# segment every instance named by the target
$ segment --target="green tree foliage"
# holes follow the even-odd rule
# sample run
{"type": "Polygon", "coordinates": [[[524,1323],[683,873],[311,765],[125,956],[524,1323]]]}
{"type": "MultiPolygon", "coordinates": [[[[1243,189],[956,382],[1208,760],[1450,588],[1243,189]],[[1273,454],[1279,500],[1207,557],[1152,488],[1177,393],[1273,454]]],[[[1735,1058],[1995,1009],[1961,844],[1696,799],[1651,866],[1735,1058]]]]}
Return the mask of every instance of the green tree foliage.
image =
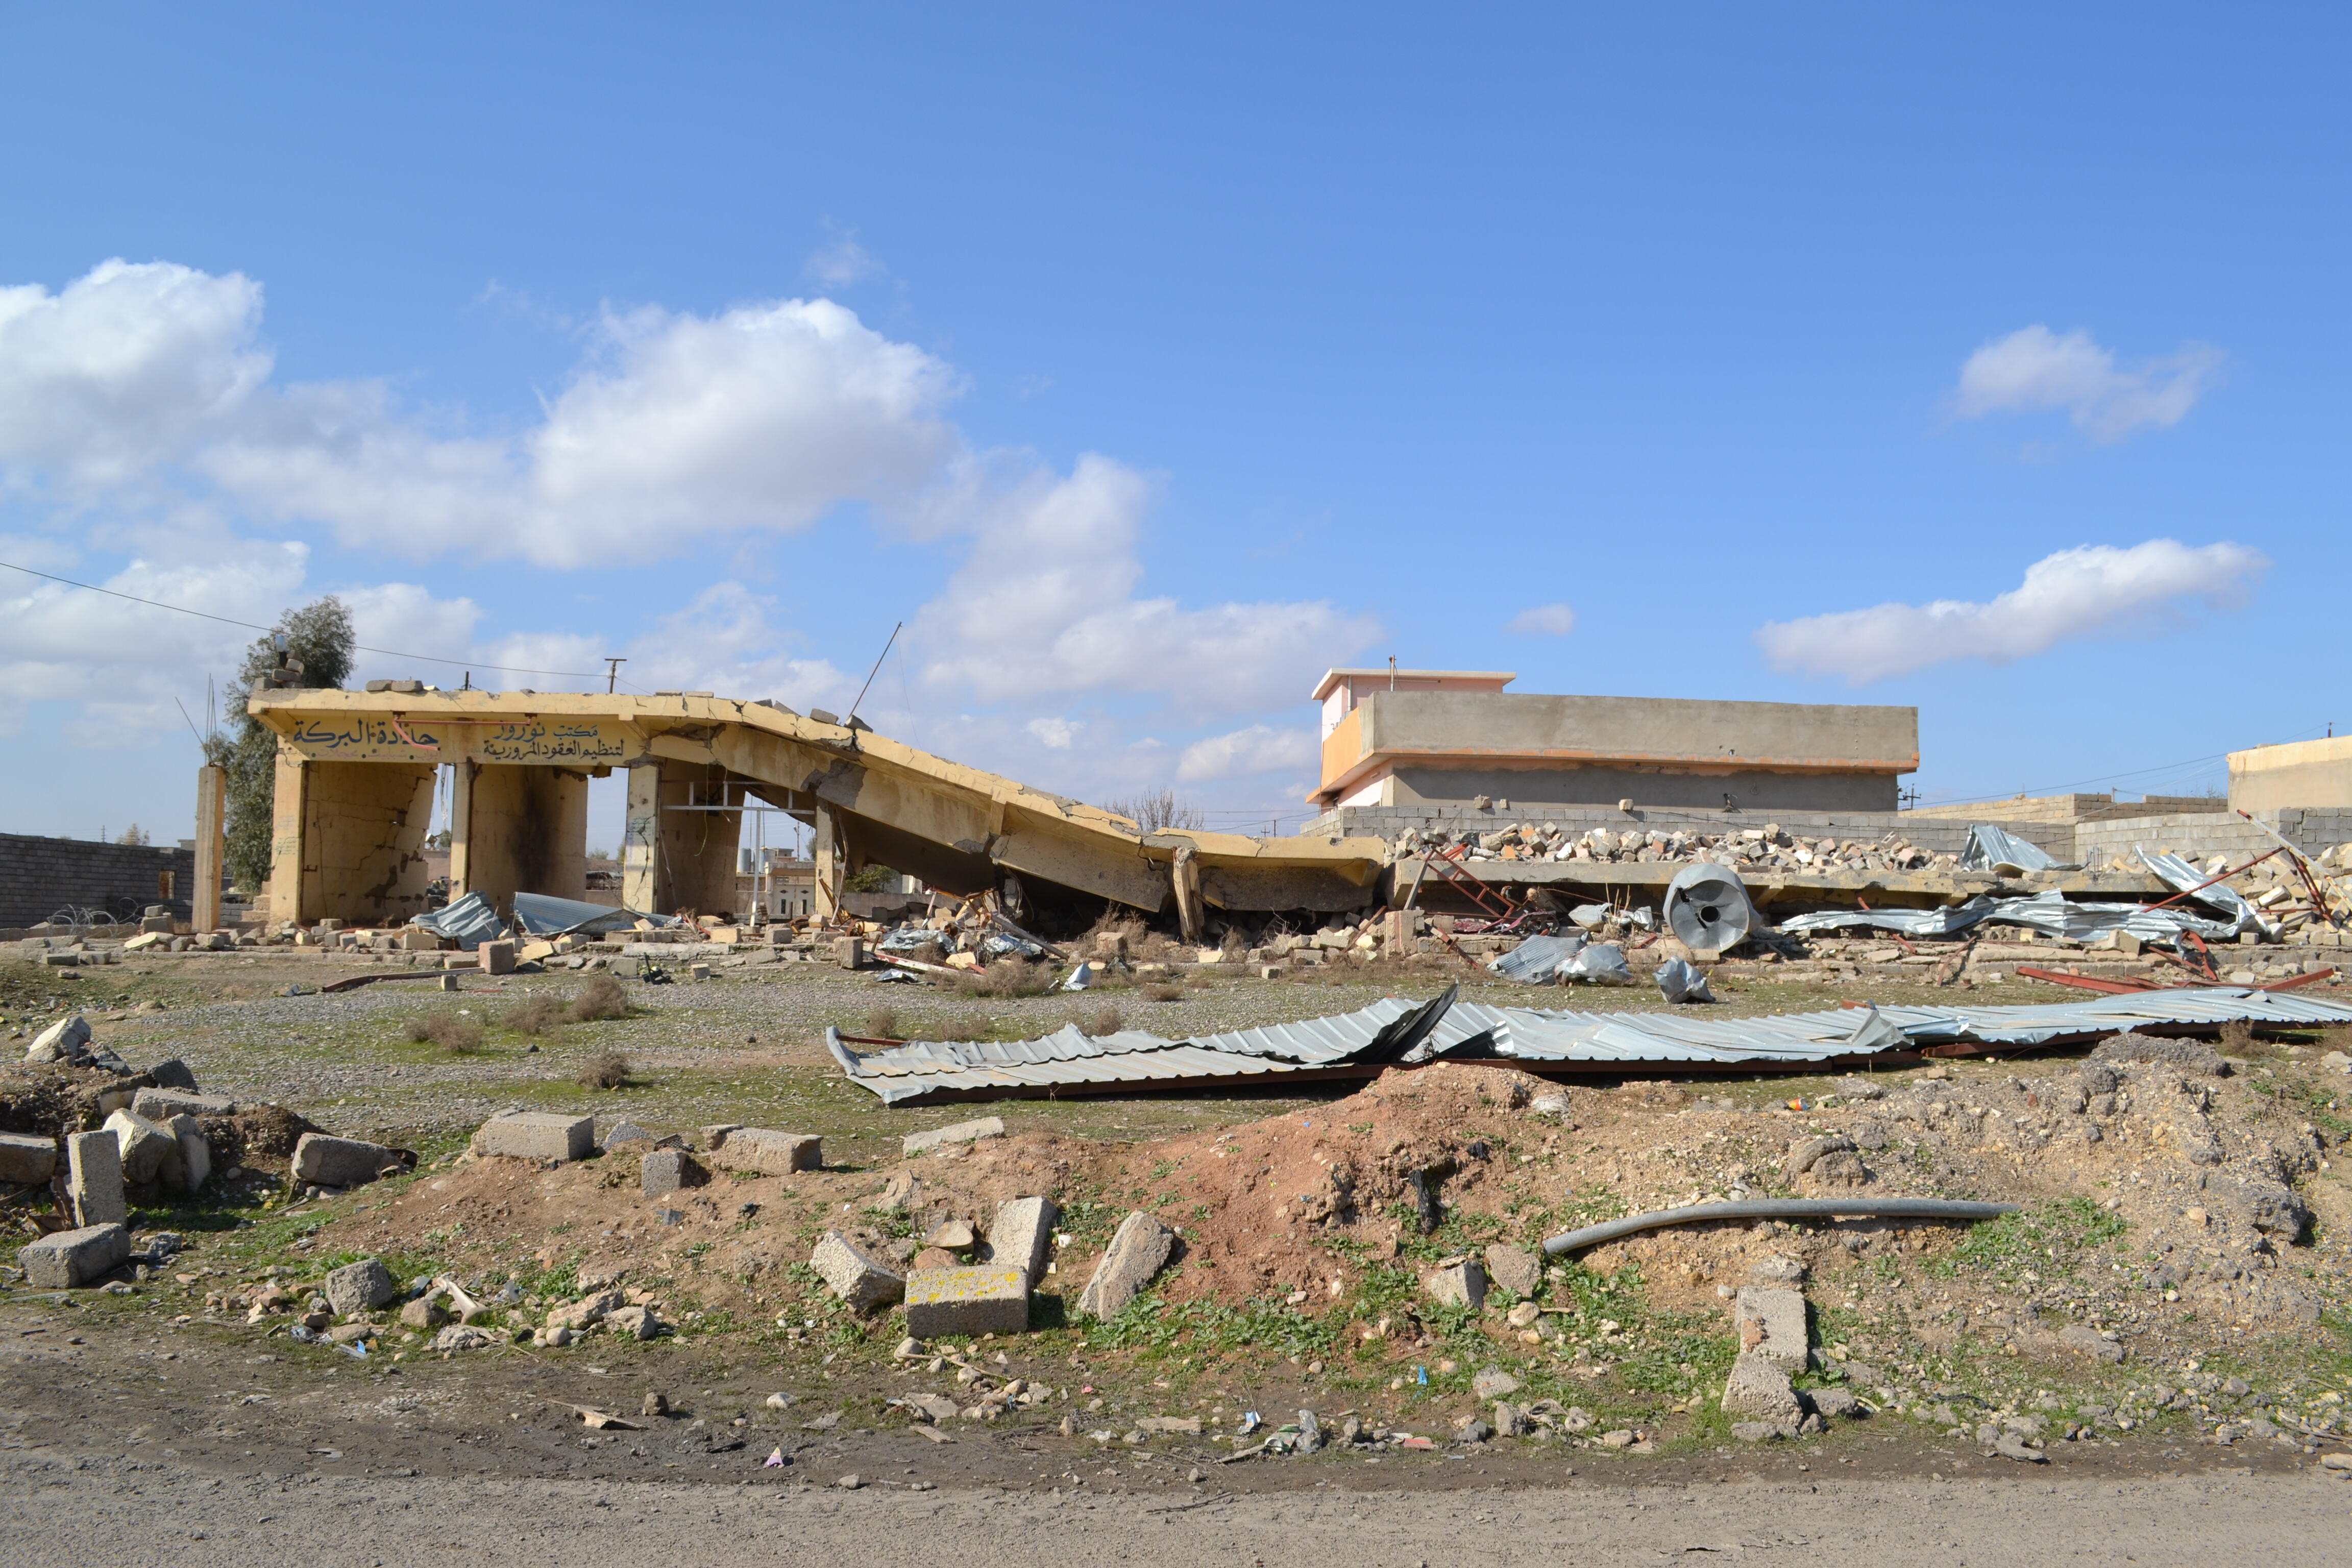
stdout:
{"type": "Polygon", "coordinates": [[[226,863],[236,887],[257,890],[268,879],[273,822],[277,736],[246,711],[247,699],[256,689],[268,689],[272,673],[281,666],[278,638],[285,638],[285,656],[303,668],[291,685],[314,689],[339,689],[352,669],[356,637],[348,610],[337,597],[331,595],[282,615],[272,631],[252,644],[226,693],[228,708],[236,715],[235,728],[206,742],[206,761],[225,769],[226,863]]]}

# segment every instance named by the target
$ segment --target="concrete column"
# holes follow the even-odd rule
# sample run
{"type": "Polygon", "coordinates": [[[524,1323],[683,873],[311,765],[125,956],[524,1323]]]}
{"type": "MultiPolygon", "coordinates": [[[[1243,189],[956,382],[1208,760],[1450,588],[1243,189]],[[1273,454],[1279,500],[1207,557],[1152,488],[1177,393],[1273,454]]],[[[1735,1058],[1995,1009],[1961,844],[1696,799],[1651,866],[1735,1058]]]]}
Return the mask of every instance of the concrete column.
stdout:
{"type": "Polygon", "coordinates": [[[275,758],[271,864],[268,884],[268,920],[271,924],[301,923],[305,918],[303,908],[306,813],[305,808],[306,759],[281,742],[275,758]]]}
{"type": "Polygon", "coordinates": [[[198,770],[194,845],[194,887],[192,890],[192,930],[204,933],[219,928],[221,921],[220,884],[225,848],[225,769],[206,764],[198,770]]]}
{"type": "Polygon", "coordinates": [[[839,915],[844,871],[845,847],[836,812],[833,806],[820,800],[815,804],[813,841],[814,879],[814,915],[820,921],[832,920],[839,915]]]}
{"type": "Polygon", "coordinates": [[[659,898],[661,875],[660,765],[655,762],[628,768],[628,792],[623,848],[622,902],[626,908],[643,912],[661,912],[659,898]]]}
{"type": "Polygon", "coordinates": [[[474,782],[479,764],[462,758],[454,763],[450,819],[449,901],[453,903],[465,897],[471,889],[472,858],[469,830],[472,811],[474,782]]]}

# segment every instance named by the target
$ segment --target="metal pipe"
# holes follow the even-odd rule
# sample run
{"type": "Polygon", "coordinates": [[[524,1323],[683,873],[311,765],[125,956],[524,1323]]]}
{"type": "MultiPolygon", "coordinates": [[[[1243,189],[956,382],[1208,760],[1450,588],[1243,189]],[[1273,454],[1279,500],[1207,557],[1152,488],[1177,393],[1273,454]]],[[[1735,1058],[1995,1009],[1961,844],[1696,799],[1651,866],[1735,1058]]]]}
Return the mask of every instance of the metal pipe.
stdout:
{"type": "Polygon", "coordinates": [[[1713,1203],[1645,1213],[1577,1229],[1546,1239],[1542,1245],[1547,1256],[1558,1256],[1643,1231],[1671,1226],[1724,1220],[1858,1217],[1977,1221],[1992,1219],[2021,1209],[2017,1204],[1933,1199],[1785,1199],[1713,1203]]]}

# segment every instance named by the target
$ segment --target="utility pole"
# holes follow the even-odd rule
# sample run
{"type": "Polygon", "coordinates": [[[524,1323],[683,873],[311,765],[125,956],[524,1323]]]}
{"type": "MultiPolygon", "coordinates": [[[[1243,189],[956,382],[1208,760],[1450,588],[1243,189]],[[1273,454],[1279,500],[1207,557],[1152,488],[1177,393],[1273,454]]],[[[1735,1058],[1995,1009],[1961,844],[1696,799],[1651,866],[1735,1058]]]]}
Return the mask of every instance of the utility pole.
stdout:
{"type": "Polygon", "coordinates": [[[616,691],[617,673],[618,663],[628,661],[625,657],[605,656],[604,661],[608,663],[608,694],[613,694],[616,691]]]}

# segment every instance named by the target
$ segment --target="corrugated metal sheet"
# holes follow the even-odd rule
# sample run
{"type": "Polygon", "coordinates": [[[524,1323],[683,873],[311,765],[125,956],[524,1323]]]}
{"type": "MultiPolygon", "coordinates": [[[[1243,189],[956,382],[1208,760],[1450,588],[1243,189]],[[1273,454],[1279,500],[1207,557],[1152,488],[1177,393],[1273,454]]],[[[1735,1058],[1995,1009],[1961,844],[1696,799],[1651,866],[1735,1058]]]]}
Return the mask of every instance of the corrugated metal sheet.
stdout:
{"type": "Polygon", "coordinates": [[[1542,1066],[1685,1068],[1823,1065],[1937,1045],[2025,1046],[2138,1028],[2208,1033],[2232,1020],[2287,1027],[2352,1024],[2352,1006],[2296,994],[2216,986],[2020,1006],[1841,1008],[1790,1015],[1722,1018],[1684,1010],[1607,1013],[1494,1007],[1455,1000],[1452,991],[1423,1005],[1390,997],[1355,1013],[1180,1041],[1132,1030],[1094,1039],[1071,1026],[1040,1039],[1018,1042],[915,1042],[861,1051],[829,1029],[827,1046],[848,1078],[888,1104],[1126,1089],[1202,1088],[1276,1077],[1372,1072],[1393,1061],[1492,1059],[1542,1066]]]}

